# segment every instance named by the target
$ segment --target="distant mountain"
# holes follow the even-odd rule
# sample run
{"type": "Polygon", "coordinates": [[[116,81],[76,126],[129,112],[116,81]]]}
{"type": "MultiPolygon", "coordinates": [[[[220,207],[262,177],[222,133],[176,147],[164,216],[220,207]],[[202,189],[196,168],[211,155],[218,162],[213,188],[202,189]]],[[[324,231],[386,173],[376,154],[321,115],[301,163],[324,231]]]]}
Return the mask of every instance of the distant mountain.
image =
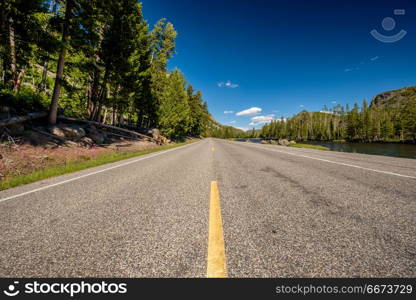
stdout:
{"type": "Polygon", "coordinates": [[[410,86],[412,87],[407,87],[395,90],[385,92],[378,95],[373,99],[371,104],[380,106],[385,107],[395,107],[400,106],[403,104],[405,105],[412,101],[416,101],[416,86],[410,86]]]}

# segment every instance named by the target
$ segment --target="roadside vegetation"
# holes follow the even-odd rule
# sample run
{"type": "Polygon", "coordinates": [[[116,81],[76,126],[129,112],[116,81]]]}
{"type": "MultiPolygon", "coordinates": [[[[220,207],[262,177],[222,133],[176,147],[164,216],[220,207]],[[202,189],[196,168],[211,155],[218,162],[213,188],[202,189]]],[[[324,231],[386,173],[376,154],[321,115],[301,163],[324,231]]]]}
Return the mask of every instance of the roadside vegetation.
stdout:
{"type": "Polygon", "coordinates": [[[168,62],[175,54],[177,32],[173,24],[164,18],[154,24],[148,24],[142,12],[142,5],[135,0],[2,0],[0,5],[0,190],[5,188],[134,156],[173,147],[172,142],[181,143],[193,137],[199,138],[206,136],[224,137],[229,134],[245,134],[240,130],[219,124],[211,115],[200,91],[194,89],[179,69],[168,70],[168,62]]]}
{"type": "Polygon", "coordinates": [[[325,151],[331,150],[327,147],[326,147],[319,145],[303,144],[290,144],[289,147],[300,148],[304,148],[320,150],[327,150],[325,151]]]}
{"type": "Polygon", "coordinates": [[[133,128],[158,128],[162,135],[174,140],[181,139],[187,136],[214,135],[222,135],[223,126],[217,123],[208,112],[207,104],[203,99],[201,91],[196,91],[179,69],[169,70],[167,66],[170,59],[175,53],[175,42],[177,34],[173,24],[163,18],[153,25],[148,24],[142,13],[142,5],[135,0],[5,0],[0,2],[0,74],[2,74],[0,82],[0,119],[36,111],[48,111],[47,120],[50,125],[56,124],[59,115],[119,126],[129,126],[133,128]]]}
{"type": "Polygon", "coordinates": [[[182,143],[178,143],[149,148],[149,149],[137,151],[125,149],[118,151],[105,151],[100,153],[94,157],[81,155],[74,159],[69,161],[59,161],[51,160],[39,170],[30,172],[26,174],[11,174],[5,177],[0,183],[0,190],[8,189],[9,188],[56,176],[74,172],[93,167],[143,155],[177,147],[196,141],[197,140],[191,140],[182,143]]]}

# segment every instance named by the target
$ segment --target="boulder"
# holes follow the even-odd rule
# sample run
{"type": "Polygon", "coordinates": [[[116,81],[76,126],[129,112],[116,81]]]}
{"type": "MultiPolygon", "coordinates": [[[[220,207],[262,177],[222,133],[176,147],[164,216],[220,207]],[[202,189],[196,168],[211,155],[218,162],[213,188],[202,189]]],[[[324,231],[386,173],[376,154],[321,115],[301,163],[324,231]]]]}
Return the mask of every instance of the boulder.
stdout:
{"type": "Polygon", "coordinates": [[[296,141],[293,141],[293,140],[289,142],[289,146],[290,145],[296,144],[296,141]]]}
{"type": "Polygon", "coordinates": [[[155,140],[159,140],[161,135],[160,134],[160,130],[156,128],[149,130],[149,135],[150,133],[155,140]]]}
{"type": "Polygon", "coordinates": [[[171,142],[171,140],[163,136],[160,136],[159,140],[161,143],[162,144],[170,144],[171,142]]]}
{"type": "Polygon", "coordinates": [[[89,138],[92,139],[95,143],[100,144],[104,143],[104,142],[106,138],[102,133],[98,132],[92,132],[89,134],[89,138]]]}
{"type": "Polygon", "coordinates": [[[284,146],[288,146],[289,145],[289,141],[286,139],[279,139],[278,143],[280,144],[278,145],[284,146]]]}
{"type": "Polygon", "coordinates": [[[95,126],[93,125],[91,125],[87,127],[86,130],[88,133],[93,133],[97,132],[97,130],[95,126]]]}
{"type": "Polygon", "coordinates": [[[261,140],[261,142],[259,143],[264,144],[269,144],[269,141],[265,140],[261,140]]]}
{"type": "Polygon", "coordinates": [[[64,132],[66,138],[71,139],[78,140],[85,136],[86,134],[84,129],[83,128],[83,127],[75,125],[71,125],[73,126],[61,126],[61,128],[64,132]]]}
{"type": "Polygon", "coordinates": [[[55,125],[51,126],[48,129],[51,134],[64,138],[65,138],[65,133],[59,126],[55,125]]]}
{"type": "Polygon", "coordinates": [[[56,125],[49,127],[49,132],[57,136],[68,139],[75,140],[79,140],[86,135],[85,131],[82,126],[75,125],[67,126],[69,125],[59,124],[61,125],[56,125]]]}
{"type": "Polygon", "coordinates": [[[91,147],[94,143],[94,142],[91,138],[84,136],[86,137],[82,137],[80,140],[80,144],[85,147],[91,147]]]}

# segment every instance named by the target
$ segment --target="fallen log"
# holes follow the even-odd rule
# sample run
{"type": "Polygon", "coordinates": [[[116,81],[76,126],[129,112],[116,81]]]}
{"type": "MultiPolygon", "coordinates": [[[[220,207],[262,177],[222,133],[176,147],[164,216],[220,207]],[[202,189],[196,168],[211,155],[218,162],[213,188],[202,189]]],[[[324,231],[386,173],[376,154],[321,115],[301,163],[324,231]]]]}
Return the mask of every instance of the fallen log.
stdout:
{"type": "Polygon", "coordinates": [[[109,129],[126,133],[137,136],[143,139],[152,141],[156,143],[157,143],[157,141],[151,137],[148,136],[137,132],[118,127],[110,125],[108,125],[93,121],[76,119],[62,116],[58,116],[58,119],[68,121],[76,122],[80,122],[93,125],[95,126],[109,129]]]}
{"type": "Polygon", "coordinates": [[[78,144],[74,142],[63,138],[49,133],[36,128],[32,128],[32,130],[46,136],[51,137],[51,138],[56,140],[62,143],[67,143],[69,144],[78,146],[78,144]]]}
{"type": "Polygon", "coordinates": [[[8,119],[2,120],[0,120],[0,127],[2,127],[19,123],[24,122],[35,119],[45,117],[49,114],[46,112],[33,112],[35,113],[30,113],[24,116],[20,116],[14,117],[8,119]]]}
{"type": "Polygon", "coordinates": [[[132,139],[136,140],[138,139],[137,137],[133,137],[119,134],[117,134],[113,132],[107,132],[107,134],[115,136],[124,138],[128,139],[132,139]]]}

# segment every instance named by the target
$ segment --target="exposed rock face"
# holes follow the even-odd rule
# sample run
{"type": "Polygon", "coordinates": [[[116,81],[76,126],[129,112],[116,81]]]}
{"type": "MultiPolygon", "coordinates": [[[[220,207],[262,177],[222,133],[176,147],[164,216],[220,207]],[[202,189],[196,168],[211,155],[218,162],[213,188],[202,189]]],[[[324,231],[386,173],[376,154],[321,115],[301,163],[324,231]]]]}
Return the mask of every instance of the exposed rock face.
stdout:
{"type": "Polygon", "coordinates": [[[289,142],[289,146],[290,145],[296,144],[296,141],[293,141],[293,140],[289,142]]]}
{"type": "Polygon", "coordinates": [[[406,103],[409,101],[414,100],[416,99],[416,86],[411,86],[413,87],[408,87],[400,89],[385,92],[380,94],[375,97],[374,98],[371,104],[371,105],[386,106],[395,106],[406,103]]]}

